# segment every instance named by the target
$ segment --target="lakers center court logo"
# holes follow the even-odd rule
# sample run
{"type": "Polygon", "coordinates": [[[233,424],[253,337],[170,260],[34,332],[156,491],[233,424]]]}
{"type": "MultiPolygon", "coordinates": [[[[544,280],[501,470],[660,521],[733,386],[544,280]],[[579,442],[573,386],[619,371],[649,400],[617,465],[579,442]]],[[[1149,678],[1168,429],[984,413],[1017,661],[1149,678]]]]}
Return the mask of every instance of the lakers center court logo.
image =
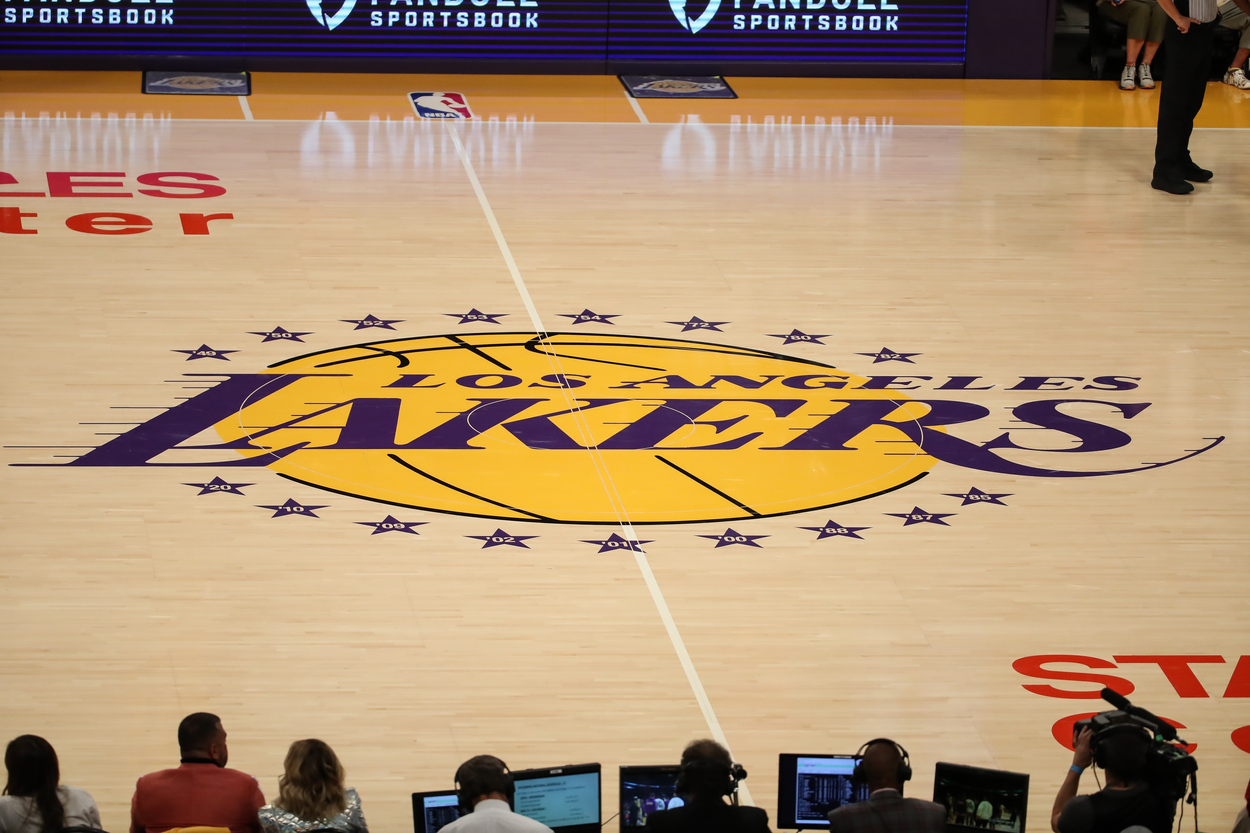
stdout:
{"type": "MultiPolygon", "coordinates": [[[[758,350],[671,338],[608,334],[469,333],[389,339],[328,349],[277,362],[259,373],[188,374],[220,377],[209,388],[73,460],[68,466],[188,466],[204,469],[271,469],[286,478],[333,493],[399,506],[480,517],[555,523],[616,523],[622,506],[633,524],[739,521],[811,511],[881,495],[915,483],[939,463],[1008,476],[1058,478],[1121,474],[1166,466],[1210,449],[1221,437],[1167,459],[1127,466],[1101,466],[1102,455],[1132,442],[1122,426],[1151,407],[1149,402],[1108,401],[1096,393],[1136,389],[1131,377],[1093,377],[1074,394],[1058,394],[1009,406],[1012,430],[986,442],[963,438],[976,423],[998,424],[989,407],[957,397],[956,391],[987,390],[972,377],[954,376],[924,392],[901,380],[934,378],[858,375],[812,360],[758,350]],[[1045,432],[1062,442],[1024,444],[1025,432],[1045,432]],[[1073,463],[1087,454],[1094,466],[1073,463]]],[[[1025,376],[1012,390],[1047,390],[1066,383],[1025,376]]],[[[910,362],[913,355],[882,349],[873,360],[910,362]]],[[[188,357],[229,360],[224,352],[205,347],[188,357]]]]}

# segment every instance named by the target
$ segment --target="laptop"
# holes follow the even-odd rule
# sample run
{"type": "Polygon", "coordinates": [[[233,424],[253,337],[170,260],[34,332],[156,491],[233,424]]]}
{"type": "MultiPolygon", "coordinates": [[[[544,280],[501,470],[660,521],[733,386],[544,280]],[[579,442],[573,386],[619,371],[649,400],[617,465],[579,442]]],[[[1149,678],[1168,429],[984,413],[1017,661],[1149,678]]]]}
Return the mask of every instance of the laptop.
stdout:
{"type": "Polygon", "coordinates": [[[414,825],[414,833],[437,833],[443,827],[460,817],[459,801],[456,790],[442,790],[438,791],[412,793],[414,825]]]}
{"type": "Polygon", "coordinates": [[[867,799],[868,795],[867,785],[853,783],[852,776],[856,756],[849,754],[784,754],[779,756],[777,829],[829,829],[828,813],[844,805],[867,799]]]}
{"type": "Polygon", "coordinates": [[[601,767],[598,763],[513,771],[515,791],[513,806],[515,812],[545,824],[556,833],[599,833],[601,826],[601,767]]]}
{"type": "Polygon", "coordinates": [[[940,762],[935,767],[933,800],[947,808],[947,833],[969,833],[990,831],[998,833],[1024,833],[1030,775],[1021,773],[940,762]]]}
{"type": "Polygon", "coordinates": [[[620,831],[638,830],[645,827],[647,817],[652,813],[681,806],[684,802],[676,794],[676,784],[681,769],[680,765],[652,765],[648,766],[621,766],[619,778],[620,814],[620,831]]]}

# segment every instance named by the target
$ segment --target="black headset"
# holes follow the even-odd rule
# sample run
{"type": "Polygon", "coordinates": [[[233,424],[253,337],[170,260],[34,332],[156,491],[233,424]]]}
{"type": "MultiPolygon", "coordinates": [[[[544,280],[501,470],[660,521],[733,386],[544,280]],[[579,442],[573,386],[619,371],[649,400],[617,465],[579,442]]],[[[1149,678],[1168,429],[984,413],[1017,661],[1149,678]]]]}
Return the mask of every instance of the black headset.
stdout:
{"type": "Polygon", "coordinates": [[[1153,740],[1153,734],[1145,727],[1134,724],[1126,724],[1122,723],[1107,727],[1097,732],[1090,740],[1090,747],[1094,764],[1101,768],[1106,769],[1106,752],[1103,742],[1114,735],[1127,734],[1135,734],[1149,742],[1153,740]]]}
{"type": "Polygon", "coordinates": [[[733,762],[727,764],[722,761],[705,758],[697,758],[681,765],[674,791],[680,794],[689,794],[690,776],[704,776],[709,781],[716,779],[723,779],[722,795],[736,797],[739,782],[747,778],[747,771],[740,764],[733,762]]]}
{"type": "Polygon", "coordinates": [[[488,788],[488,779],[492,776],[504,775],[507,783],[503,791],[510,806],[514,804],[515,786],[511,771],[501,759],[487,755],[481,755],[467,761],[458,768],[454,779],[459,807],[463,815],[473,812],[473,801],[480,796],[497,790],[488,788]]]}
{"type": "Polygon", "coordinates": [[[854,766],[851,779],[856,783],[865,783],[867,779],[864,772],[863,763],[863,758],[869,748],[878,744],[889,744],[897,750],[901,757],[896,772],[896,778],[900,786],[912,778],[912,771],[908,751],[890,738],[875,738],[864,743],[854,755],[854,766]]]}

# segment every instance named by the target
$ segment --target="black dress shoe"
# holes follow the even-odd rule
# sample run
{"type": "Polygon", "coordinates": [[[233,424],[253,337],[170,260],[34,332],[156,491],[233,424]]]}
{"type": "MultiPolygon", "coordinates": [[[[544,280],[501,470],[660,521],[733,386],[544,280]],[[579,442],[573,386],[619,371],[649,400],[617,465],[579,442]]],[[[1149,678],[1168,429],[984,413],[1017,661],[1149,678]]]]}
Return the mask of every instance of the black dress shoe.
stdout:
{"type": "Polygon", "coordinates": [[[1152,188],[1174,194],[1180,195],[1187,194],[1194,191],[1194,186],[1180,177],[1175,178],[1155,176],[1152,180],[1151,185],[1152,188]]]}
{"type": "Polygon", "coordinates": [[[1179,167],[1177,171],[1180,177],[1191,182],[1209,182],[1213,177],[1213,172],[1202,168],[1191,161],[1179,167]]]}

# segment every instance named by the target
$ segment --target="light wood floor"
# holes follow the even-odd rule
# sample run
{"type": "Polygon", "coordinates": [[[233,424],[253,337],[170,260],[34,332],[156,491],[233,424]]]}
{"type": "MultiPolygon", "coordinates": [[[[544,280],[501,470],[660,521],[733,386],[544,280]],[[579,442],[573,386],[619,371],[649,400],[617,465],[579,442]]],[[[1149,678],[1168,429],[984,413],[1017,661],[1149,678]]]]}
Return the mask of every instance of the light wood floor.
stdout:
{"type": "MultiPolygon", "coordinates": [[[[458,762],[487,751],[518,767],[600,760],[605,765],[604,819],[615,813],[617,765],[675,762],[684,742],[711,734],[710,713],[745,767],[752,799],[775,817],[778,752],[853,752],[865,738],[893,736],[910,750],[917,775],[909,794],[928,797],[937,760],[1031,772],[1030,831],[1041,831],[1071,755],[1050,734],[1061,717],[1099,709],[1099,701],[1038,696],[1012,662],[1047,654],[1098,657],[1135,684],[1134,702],[1185,724],[1201,765],[1202,830],[1230,828],[1250,773],[1247,687],[1222,697],[1248,644],[1248,539],[1250,163],[1241,131],[1199,129],[1193,155],[1218,175],[1188,198],[1148,188],[1153,133],[1147,127],[1149,97],[1063,84],[920,86],[736,80],[740,103],[643,103],[644,125],[612,79],[577,79],[522,88],[479,78],[438,79],[489,118],[455,126],[409,120],[402,76],[383,89],[258,75],[248,123],[236,100],[138,97],[135,77],[0,74],[0,169],[17,179],[0,192],[48,191],[46,171],[109,172],[131,198],[0,196],[37,234],[1,234],[0,565],[0,736],[41,733],[59,750],[64,780],[93,793],[109,830],[124,830],[135,777],[176,762],[175,725],[189,711],[220,713],[230,734],[231,761],[273,795],[288,742],[317,735],[338,750],[377,830],[410,829],[410,791],[446,787],[458,762]],[[548,331],[686,339],[823,362],[855,376],[932,376],[906,395],[981,404],[991,415],[947,430],[975,444],[1003,434],[1034,451],[999,453],[1017,463],[1066,471],[1113,471],[1178,458],[1223,436],[1215,448],[1164,468],[1096,478],[991,473],[936,460],[923,480],[868,500],[777,517],[636,527],[646,558],[583,543],[626,531],[616,523],[548,524],[402,509],[299,484],[264,468],[41,467],[96,443],[201,391],[181,373],[254,373],[291,356],[386,338],[534,331],[525,296],[548,331]],[[1028,427],[1002,408],[1060,398],[1151,404],[1128,421],[1110,405],[1066,405],[1070,413],[1123,431],[1128,445],[1079,454],[1071,435],[1028,427]],[[228,192],[207,200],[137,195],[141,173],[210,173],[228,192]],[[1112,660],[1141,654],[1222,657],[1191,666],[1207,696],[1180,696],[1157,665],[1112,660]],[[143,215],[151,231],[109,237],[70,230],[65,220],[89,212],[143,215]],[[458,137],[517,268],[513,276],[456,144],[458,137]],[[665,603],[709,708],[702,709],[656,601],[665,603]],[[1072,390],[1007,390],[1025,377],[1083,377],[1072,390]],[[231,213],[203,235],[183,235],[179,213],[231,213]],[[387,515],[427,524],[411,534],[368,534],[387,515]],[[1135,390],[1083,390],[1108,375],[1140,379],[1135,390]],[[250,485],[233,494],[196,494],[213,476],[250,485]],[[291,497],[321,517],[269,517],[291,497]],[[300,345],[253,336],[278,326],[305,334],[300,345]],[[498,325],[457,323],[471,309],[506,315],[498,325]],[[762,546],[715,546],[728,526],[762,546]],[[950,516],[943,525],[902,521],[913,509],[950,516]],[[497,528],[529,545],[481,547],[497,528]],[[371,316],[397,320],[394,331],[343,323],[371,316]],[[816,540],[828,520],[864,532],[816,540]],[[973,486],[1006,504],[960,505],[973,486]],[[228,361],[187,359],[202,344],[228,353],[228,361]],[[774,338],[792,331],[825,336],[822,345],[774,338]],[[680,330],[695,315],[724,332],[680,330]],[[873,360],[882,349],[912,354],[912,362],[873,360]],[[617,318],[574,324],[583,309],[617,318]]],[[[608,451],[570,457],[603,484],[553,501],[611,506],[632,522],[634,457],[608,451]]],[[[755,451],[724,457],[724,481],[741,488],[788,483],[755,451]]],[[[1213,85],[1206,117],[1245,127],[1250,104],[1213,85]]],[[[516,475],[565,495],[541,450],[516,475]]],[[[805,390],[717,390],[727,398],[809,395],[805,390]]],[[[715,357],[682,366],[706,379],[728,365],[715,357]]],[[[656,480],[659,500],[684,510],[687,498],[656,480]]],[[[445,367],[421,357],[406,374],[445,367]]]]}

